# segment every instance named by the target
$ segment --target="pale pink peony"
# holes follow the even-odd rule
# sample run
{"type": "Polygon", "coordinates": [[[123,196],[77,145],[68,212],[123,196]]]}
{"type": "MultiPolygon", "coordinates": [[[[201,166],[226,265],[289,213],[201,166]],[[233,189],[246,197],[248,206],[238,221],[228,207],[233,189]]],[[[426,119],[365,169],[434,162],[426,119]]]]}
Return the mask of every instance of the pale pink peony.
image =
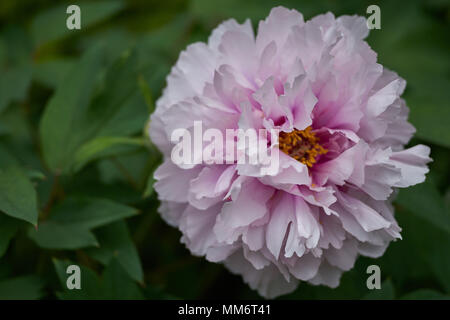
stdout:
{"type": "Polygon", "coordinates": [[[183,51],[167,79],[167,85],[150,120],[150,137],[166,158],[155,174],[155,188],[162,203],[159,210],[164,219],[182,232],[182,241],[194,255],[203,256],[210,261],[223,263],[234,273],[240,274],[249,285],[264,297],[273,297],[293,291],[301,280],[317,285],[338,286],[341,274],[352,268],[358,255],[380,258],[391,241],[400,238],[400,228],[394,218],[391,202],[396,188],[410,186],[424,181],[430,149],[423,145],[403,149],[415,130],[407,121],[408,109],[401,97],[406,81],[377,63],[377,55],[364,40],[369,33],[364,17],[343,16],[336,19],[331,13],[318,16],[305,23],[300,12],[279,7],[272,10],[268,18],[260,22],[256,38],[249,20],[240,25],[234,20],[226,21],[213,31],[207,43],[194,43],[183,51]],[[171,132],[178,128],[191,129],[195,120],[201,120],[206,128],[278,128],[284,133],[280,134],[280,166],[276,174],[263,176],[254,166],[233,164],[213,165],[200,164],[190,168],[181,168],[171,162],[171,132]],[[300,155],[291,141],[298,135],[304,138],[300,155]],[[315,147],[323,148],[324,152],[306,153],[315,147]]]}

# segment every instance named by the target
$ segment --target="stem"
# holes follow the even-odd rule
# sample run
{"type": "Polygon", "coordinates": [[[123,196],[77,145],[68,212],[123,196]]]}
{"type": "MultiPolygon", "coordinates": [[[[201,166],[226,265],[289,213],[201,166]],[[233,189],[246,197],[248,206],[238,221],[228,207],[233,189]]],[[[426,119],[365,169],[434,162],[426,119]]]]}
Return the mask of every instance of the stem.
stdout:
{"type": "Polygon", "coordinates": [[[119,171],[123,174],[125,178],[131,186],[137,190],[139,190],[139,186],[135,180],[129,172],[125,166],[123,166],[123,164],[118,161],[116,157],[111,157],[111,159],[113,163],[119,171]]]}
{"type": "Polygon", "coordinates": [[[51,209],[54,204],[60,196],[63,197],[64,195],[64,191],[60,188],[59,179],[59,175],[55,173],[53,183],[49,198],[41,213],[41,220],[45,220],[47,219],[51,209]]]}

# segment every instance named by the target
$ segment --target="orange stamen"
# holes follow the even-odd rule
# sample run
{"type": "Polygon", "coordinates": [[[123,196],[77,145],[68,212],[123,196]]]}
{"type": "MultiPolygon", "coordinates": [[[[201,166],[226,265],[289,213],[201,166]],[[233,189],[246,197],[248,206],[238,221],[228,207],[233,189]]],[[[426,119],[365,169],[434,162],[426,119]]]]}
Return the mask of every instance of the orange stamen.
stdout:
{"type": "Polygon", "coordinates": [[[295,129],[291,132],[281,132],[279,136],[279,149],[288,155],[306,165],[310,168],[316,163],[319,155],[327,154],[328,150],[322,147],[319,143],[320,138],[316,137],[315,133],[311,131],[311,127],[310,126],[303,130],[299,130],[295,129]]]}

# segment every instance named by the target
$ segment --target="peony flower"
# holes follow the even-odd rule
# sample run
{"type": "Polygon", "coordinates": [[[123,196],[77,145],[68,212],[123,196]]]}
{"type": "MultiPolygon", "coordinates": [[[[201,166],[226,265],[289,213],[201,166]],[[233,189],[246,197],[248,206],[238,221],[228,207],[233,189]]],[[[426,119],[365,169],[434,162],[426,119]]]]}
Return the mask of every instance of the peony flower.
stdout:
{"type": "Polygon", "coordinates": [[[265,20],[259,23],[258,32],[254,34],[250,21],[240,24],[233,20],[225,21],[213,31],[207,43],[194,43],[181,53],[167,80],[167,85],[151,117],[150,136],[153,142],[164,154],[164,162],[155,173],[155,189],[161,202],[160,213],[167,222],[182,232],[181,240],[193,254],[224,265],[232,272],[241,275],[246,283],[265,297],[274,297],[294,291],[300,281],[337,288],[342,273],[352,268],[358,256],[380,257],[391,241],[400,238],[401,229],[394,218],[392,202],[396,189],[424,182],[430,150],[424,144],[404,149],[416,129],[407,121],[408,108],[400,97],[405,88],[405,80],[377,63],[377,55],[364,40],[369,31],[364,17],[346,16],[335,18],[330,12],[305,22],[299,12],[276,6],[265,20]],[[262,173],[255,164],[238,163],[208,164],[203,162],[192,166],[181,166],[171,162],[171,133],[177,129],[192,130],[195,121],[202,121],[204,128],[214,128],[224,131],[231,128],[279,129],[278,141],[270,141],[270,149],[279,151],[279,165],[274,172],[262,173]]]}

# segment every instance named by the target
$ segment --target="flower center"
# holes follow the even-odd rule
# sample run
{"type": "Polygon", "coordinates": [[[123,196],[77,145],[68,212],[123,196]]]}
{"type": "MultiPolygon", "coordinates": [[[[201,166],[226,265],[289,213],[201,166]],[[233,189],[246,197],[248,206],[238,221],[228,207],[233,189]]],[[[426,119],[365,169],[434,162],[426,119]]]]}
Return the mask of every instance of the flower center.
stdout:
{"type": "Polygon", "coordinates": [[[310,126],[303,130],[299,130],[295,129],[291,132],[280,132],[279,137],[279,149],[288,155],[306,165],[311,168],[316,162],[319,155],[327,154],[328,150],[322,147],[319,143],[320,138],[316,137],[315,133],[311,131],[311,127],[310,126]]]}

